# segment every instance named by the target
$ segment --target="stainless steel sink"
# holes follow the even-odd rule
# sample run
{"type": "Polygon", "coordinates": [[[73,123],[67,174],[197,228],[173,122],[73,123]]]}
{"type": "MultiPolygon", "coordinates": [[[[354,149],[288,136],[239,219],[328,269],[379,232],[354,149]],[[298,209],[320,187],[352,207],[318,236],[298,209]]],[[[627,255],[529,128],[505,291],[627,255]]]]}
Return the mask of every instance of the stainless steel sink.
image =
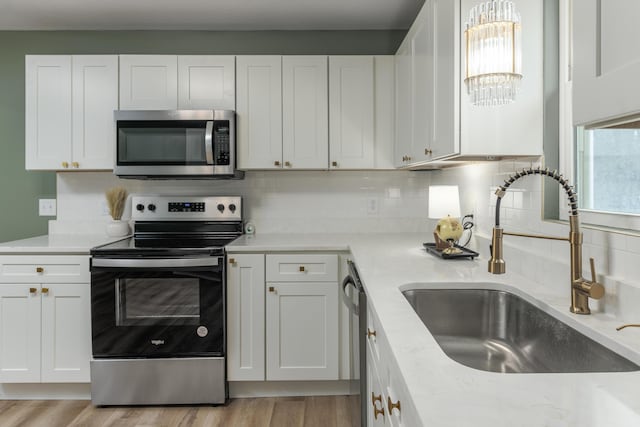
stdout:
{"type": "Polygon", "coordinates": [[[589,372],[619,372],[640,370],[639,366],[589,338],[516,295],[508,292],[483,289],[415,289],[402,292],[445,353],[452,359],[464,365],[484,371],[509,373],[566,373],[589,372]]]}

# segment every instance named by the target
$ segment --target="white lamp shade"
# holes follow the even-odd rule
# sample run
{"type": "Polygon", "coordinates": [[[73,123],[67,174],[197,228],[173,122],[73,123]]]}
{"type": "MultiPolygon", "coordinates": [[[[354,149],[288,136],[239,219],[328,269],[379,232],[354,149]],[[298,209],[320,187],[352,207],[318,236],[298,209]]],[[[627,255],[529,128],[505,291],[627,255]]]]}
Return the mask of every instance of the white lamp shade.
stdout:
{"type": "Polygon", "coordinates": [[[436,185],[434,186],[429,186],[429,193],[428,214],[429,218],[438,219],[448,216],[455,218],[460,218],[460,210],[459,191],[457,185],[436,185]]]}

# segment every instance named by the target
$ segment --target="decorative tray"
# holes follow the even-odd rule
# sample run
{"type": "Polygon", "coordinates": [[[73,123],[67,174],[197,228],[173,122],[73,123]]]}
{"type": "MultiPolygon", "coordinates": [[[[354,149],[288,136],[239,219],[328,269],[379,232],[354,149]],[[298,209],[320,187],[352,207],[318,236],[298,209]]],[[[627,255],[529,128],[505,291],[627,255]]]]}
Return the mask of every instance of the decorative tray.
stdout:
{"type": "Polygon", "coordinates": [[[436,248],[436,243],[423,243],[424,248],[425,247],[426,251],[435,256],[445,259],[453,259],[468,258],[473,259],[479,255],[479,253],[464,247],[460,246],[456,244],[454,246],[463,252],[455,254],[450,254],[444,253],[436,248]]]}

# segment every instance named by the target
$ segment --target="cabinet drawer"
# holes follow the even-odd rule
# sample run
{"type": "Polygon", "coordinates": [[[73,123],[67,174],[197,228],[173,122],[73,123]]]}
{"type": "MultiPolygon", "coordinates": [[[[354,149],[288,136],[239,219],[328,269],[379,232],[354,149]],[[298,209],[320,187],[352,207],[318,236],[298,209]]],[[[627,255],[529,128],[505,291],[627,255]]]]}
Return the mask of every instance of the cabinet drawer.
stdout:
{"type": "Polygon", "coordinates": [[[5,283],[90,283],[89,256],[50,255],[38,255],[34,256],[24,255],[7,255],[5,256],[0,256],[0,282],[5,283]]]}
{"type": "Polygon", "coordinates": [[[266,282],[338,282],[338,256],[334,254],[283,254],[281,255],[266,255],[266,282]]]}

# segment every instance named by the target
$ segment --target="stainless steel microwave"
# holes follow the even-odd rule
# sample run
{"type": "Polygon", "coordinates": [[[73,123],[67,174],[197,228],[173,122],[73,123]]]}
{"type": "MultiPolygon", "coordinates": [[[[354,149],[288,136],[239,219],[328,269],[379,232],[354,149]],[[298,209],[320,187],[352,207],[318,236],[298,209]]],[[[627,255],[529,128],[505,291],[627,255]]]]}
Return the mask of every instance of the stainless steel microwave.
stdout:
{"type": "Polygon", "coordinates": [[[236,178],[241,177],[235,169],[236,159],[235,130],[235,112],[230,110],[183,110],[153,111],[119,110],[114,112],[117,130],[117,135],[114,174],[124,178],[160,178],[171,179],[236,178]]]}

